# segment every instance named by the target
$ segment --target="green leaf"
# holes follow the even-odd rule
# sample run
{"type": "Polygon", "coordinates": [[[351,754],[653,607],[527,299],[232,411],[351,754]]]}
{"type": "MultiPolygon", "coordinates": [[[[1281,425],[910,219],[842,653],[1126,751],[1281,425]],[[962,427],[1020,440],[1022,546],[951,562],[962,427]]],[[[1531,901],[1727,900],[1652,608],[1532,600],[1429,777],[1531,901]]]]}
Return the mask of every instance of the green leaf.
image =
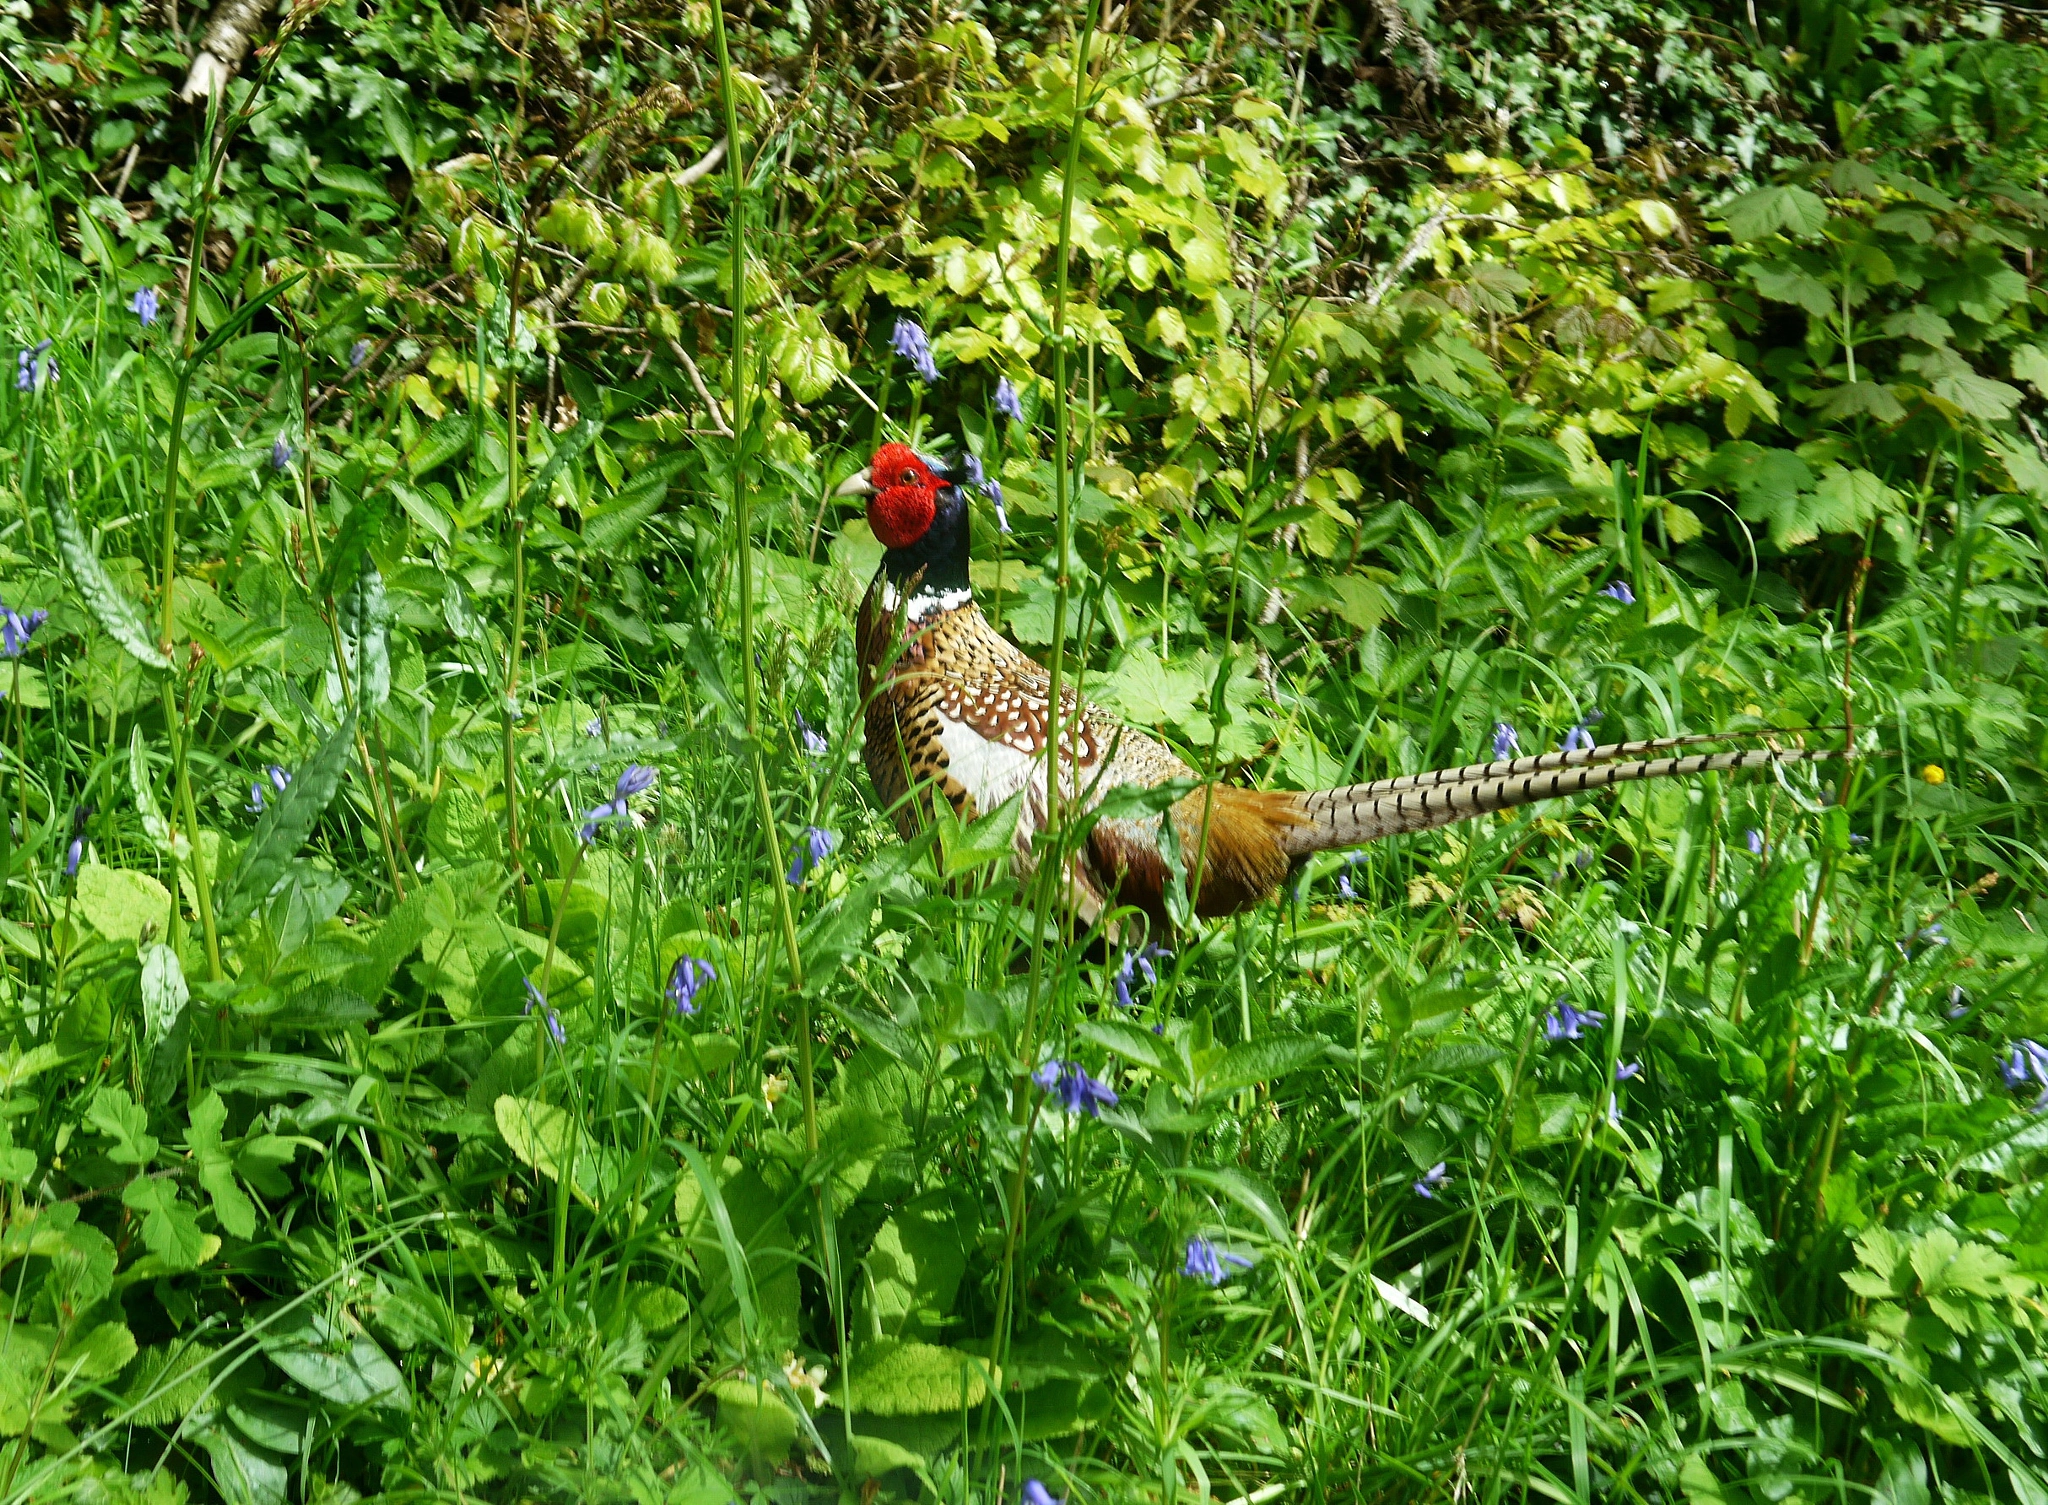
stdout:
{"type": "Polygon", "coordinates": [[[354,683],[358,714],[368,718],[388,702],[391,686],[388,628],[390,610],[381,573],[366,556],[350,587],[336,600],[337,614],[345,652],[354,683]]]}
{"type": "Polygon", "coordinates": [[[1818,411],[1822,417],[1837,420],[1865,414],[1882,424],[1894,424],[1906,417],[1906,410],[1888,386],[1877,382],[1859,381],[1840,386],[1827,394],[1818,411]]]}
{"type": "Polygon", "coordinates": [[[530,481],[520,501],[519,513],[523,515],[530,512],[537,500],[547,495],[555,479],[567,465],[586,449],[602,430],[603,422],[598,418],[585,418],[573,429],[557,441],[551,454],[530,481]]]}
{"type": "Polygon", "coordinates": [[[168,889],[148,874],[91,863],[81,866],[77,877],[75,899],[79,912],[98,933],[111,941],[136,943],[148,936],[168,935],[171,918],[171,898],[168,889]]]}
{"type": "Polygon", "coordinates": [[[1231,1047],[1201,1083],[1207,1094],[1221,1094],[1279,1078],[1326,1060],[1327,1044],[1319,1038],[1300,1036],[1272,1036],[1231,1047]]]}
{"type": "Polygon", "coordinates": [[[1742,194],[1728,204],[1723,212],[1731,237],[1738,241],[1756,240],[1778,231],[1796,238],[1809,239],[1819,234],[1827,222],[1828,212],[1825,204],[1818,196],[1802,188],[1774,184],[1742,194]]]}
{"type": "Polygon", "coordinates": [[[756,1172],[729,1161],[716,1177],[696,1149],[685,1145],[682,1152],[691,1172],[677,1183],[675,1212],[683,1237],[689,1243],[703,1282],[701,1310],[706,1321],[722,1329],[726,1340],[735,1347],[777,1355],[795,1345],[798,1333],[800,1293],[794,1242],[779,1199],[756,1172]]]}
{"type": "Polygon", "coordinates": [[[2009,418],[2022,399],[2023,393],[2008,384],[1971,373],[1958,373],[1938,378],[1933,385],[1934,394],[1973,417],[1994,422],[2001,422],[2009,418]]]}
{"type": "Polygon", "coordinates": [[[115,641],[145,667],[162,672],[173,666],[145,623],[139,608],[118,588],[88,544],[59,484],[54,479],[45,483],[45,497],[51,515],[58,550],[91,614],[115,641]]]}
{"type": "Polygon", "coordinates": [[[286,1505],[290,1475],[283,1457],[248,1440],[240,1431],[218,1416],[197,1435],[197,1439],[208,1451],[215,1485],[228,1505],[286,1505]]]}
{"type": "Polygon", "coordinates": [[[949,1195],[932,1192],[902,1207],[878,1232],[866,1258],[868,1308],[875,1330],[890,1338],[919,1337],[935,1331],[950,1312],[966,1267],[966,1252],[949,1195]]]}
{"type": "Polygon", "coordinates": [[[123,1205],[142,1215],[142,1240],[166,1272],[192,1270],[208,1258],[219,1243],[201,1233],[195,1209],[179,1200],[176,1182],[166,1178],[140,1176],[129,1182],[122,1194],[123,1205]]]}
{"type": "Polygon", "coordinates": [[[636,496],[622,495],[584,515],[581,531],[583,547],[586,553],[603,554],[616,551],[632,538],[644,523],[660,509],[665,497],[665,486],[662,490],[643,492],[636,496]]]}
{"type": "Polygon", "coordinates": [[[475,418],[466,413],[444,417],[432,425],[420,438],[406,457],[407,472],[415,479],[475,447],[475,418]]]}
{"type": "Polygon", "coordinates": [[[881,1416],[950,1415],[981,1403],[988,1394],[988,1360],[959,1350],[922,1343],[883,1339],[859,1351],[851,1361],[846,1403],[853,1412],[881,1416]]]}
{"type": "Polygon", "coordinates": [[[1835,310],[1835,296],[1828,286],[1815,276],[1788,262],[1770,262],[1753,265],[1747,270],[1763,296],[1776,301],[1797,305],[1817,317],[1829,317],[1835,310]]]}
{"type": "Polygon", "coordinates": [[[187,363],[187,369],[194,368],[240,332],[261,311],[306,277],[306,272],[299,271],[265,288],[253,298],[245,299],[214,331],[204,343],[194,350],[187,363]]]}
{"type": "Polygon", "coordinates": [[[321,596],[335,598],[345,593],[367,561],[370,546],[386,533],[394,500],[388,492],[378,492],[355,500],[325,553],[319,588],[321,596]]]}
{"type": "Polygon", "coordinates": [[[235,870],[215,901],[223,922],[232,925],[248,915],[285,874],[286,867],[331,802],[341,782],[353,742],[354,718],[348,715],[297,772],[285,790],[265,808],[235,870]]]}
{"type": "Polygon", "coordinates": [[[144,949],[141,961],[141,989],[146,1043],[152,1048],[168,1034],[187,1005],[189,992],[178,957],[173,949],[167,945],[155,944],[144,949]]]}
{"type": "Polygon", "coordinates": [[[86,1113],[87,1121],[101,1134],[115,1141],[107,1157],[116,1164],[136,1166],[146,1165],[154,1159],[159,1141],[147,1132],[147,1112],[135,1103],[125,1088],[104,1084],[95,1093],[86,1113]]]}
{"type": "Polygon", "coordinates": [[[1164,1039],[1116,1017],[1083,1020],[1076,1029],[1080,1037],[1184,1087],[1190,1085],[1185,1066],[1171,1045],[1164,1039]]]}
{"type": "Polygon", "coordinates": [[[342,1406],[376,1405],[401,1410],[410,1409],[410,1395],[402,1373],[377,1343],[352,1320],[302,1308],[284,1324],[267,1330],[260,1340],[267,1356],[278,1368],[314,1394],[342,1406]]]}
{"type": "Polygon", "coordinates": [[[611,1194],[618,1185],[620,1167],[611,1149],[595,1144],[571,1114],[560,1106],[507,1094],[497,1097],[493,1115],[503,1139],[523,1163],[551,1180],[560,1181],[563,1166],[573,1152],[575,1159],[570,1191],[590,1207],[611,1194]]]}
{"type": "Polygon", "coordinates": [[[186,1141],[197,1167],[199,1183],[208,1193],[221,1228],[243,1241],[253,1237],[255,1229],[255,1205],[235,1180],[232,1159],[222,1145],[221,1132],[228,1114],[219,1093],[210,1090],[191,1108],[186,1141]]]}

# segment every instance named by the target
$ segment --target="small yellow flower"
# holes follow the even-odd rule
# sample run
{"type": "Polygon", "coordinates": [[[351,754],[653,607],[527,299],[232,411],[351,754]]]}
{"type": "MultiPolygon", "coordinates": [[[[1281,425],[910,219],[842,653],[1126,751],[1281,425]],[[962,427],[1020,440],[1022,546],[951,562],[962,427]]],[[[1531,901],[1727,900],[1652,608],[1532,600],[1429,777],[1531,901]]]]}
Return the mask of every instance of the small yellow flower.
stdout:
{"type": "Polygon", "coordinates": [[[771,1113],[790,1087],[791,1081],[787,1076],[777,1074],[764,1076],[762,1083],[762,1092],[768,1111],[771,1113]]]}
{"type": "Polygon", "coordinates": [[[1946,774],[1939,764],[1930,763],[1921,770],[1921,777],[1927,784],[1938,786],[1945,782],[1946,774]]]}

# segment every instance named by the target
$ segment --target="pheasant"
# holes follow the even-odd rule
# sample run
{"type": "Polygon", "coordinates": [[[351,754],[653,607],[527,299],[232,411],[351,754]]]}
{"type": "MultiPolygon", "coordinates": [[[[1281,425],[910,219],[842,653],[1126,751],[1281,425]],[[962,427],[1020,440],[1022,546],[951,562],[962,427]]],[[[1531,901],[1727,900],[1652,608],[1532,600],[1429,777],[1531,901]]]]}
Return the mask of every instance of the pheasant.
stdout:
{"type": "MultiPolygon", "coordinates": [[[[1012,870],[1027,878],[1035,864],[1032,836],[1045,825],[1050,675],[991,626],[976,603],[969,576],[969,507],[952,465],[893,442],[838,488],[838,496],[866,496],[869,526],[887,551],[857,613],[856,652],[865,713],[864,760],[877,793],[909,840],[925,825],[936,793],[964,820],[989,812],[1022,793],[1012,870]]],[[[1168,807],[1197,915],[1232,914],[1263,901],[1310,854],[1437,827],[1490,812],[1638,780],[1787,764],[1833,756],[1834,750],[1773,749],[1672,756],[1673,750],[1715,738],[1690,736],[1620,743],[1478,764],[1312,792],[1259,791],[1217,782],[1195,788],[1168,807]]],[[[1197,780],[1197,772],[1155,738],[1119,722],[1061,686],[1059,800],[1071,811],[1092,811],[1112,788],[1197,780]]],[[[1104,815],[1068,861],[1066,903],[1087,924],[1118,904],[1134,905],[1163,931],[1170,866],[1158,816],[1104,815]]]]}

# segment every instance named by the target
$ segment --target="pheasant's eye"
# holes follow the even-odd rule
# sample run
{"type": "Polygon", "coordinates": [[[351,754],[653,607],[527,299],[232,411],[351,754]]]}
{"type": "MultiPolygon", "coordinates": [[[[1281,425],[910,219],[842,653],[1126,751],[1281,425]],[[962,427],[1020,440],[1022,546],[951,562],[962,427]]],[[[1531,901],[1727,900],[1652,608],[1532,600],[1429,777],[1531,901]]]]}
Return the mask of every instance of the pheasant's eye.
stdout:
{"type": "Polygon", "coordinates": [[[902,473],[900,483],[904,485],[911,485],[915,484],[918,478],[914,470],[906,468],[902,473]]]}

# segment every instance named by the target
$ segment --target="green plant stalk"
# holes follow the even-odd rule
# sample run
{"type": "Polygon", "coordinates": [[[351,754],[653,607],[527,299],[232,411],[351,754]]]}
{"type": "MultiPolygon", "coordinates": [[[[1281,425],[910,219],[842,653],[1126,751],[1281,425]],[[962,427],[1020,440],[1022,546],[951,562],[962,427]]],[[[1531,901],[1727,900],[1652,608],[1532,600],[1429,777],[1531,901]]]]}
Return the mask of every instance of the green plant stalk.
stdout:
{"type": "MultiPolygon", "coordinates": [[[[758,670],[755,663],[750,500],[743,475],[754,422],[745,382],[746,181],[734,79],[721,0],[711,6],[715,49],[729,146],[727,160],[731,198],[729,234],[732,317],[731,365],[733,428],[730,482],[735,512],[737,569],[740,601],[743,707],[753,780],[796,1006],[806,1154],[814,1160],[819,1150],[815,1088],[812,1020],[789,882],[781,867],[778,827],[760,739],[758,670]]],[[[813,1184],[814,1198],[822,1195],[821,1188],[813,1184]]]]}
{"type": "Polygon", "coordinates": [[[1031,1125],[1035,1118],[1031,1074],[1044,981],[1043,959],[1050,906],[1064,876],[1065,858],[1058,776],[1062,735],[1061,700],[1067,615],[1071,586],[1072,501],[1071,490],[1071,432],[1068,385],[1069,341],[1065,318],[1069,291],[1074,189],[1086,110],[1089,55],[1101,0],[1089,0],[1085,23],[1076,40],[1073,107],[1070,115],[1057,240],[1051,338],[1054,356],[1056,548],[1057,572],[1051,649],[1048,660],[1046,775],[1046,838],[1037,877],[1029,985],[1017,1067],[1012,1080],[1012,1122],[1020,1132],[1007,1212],[1009,1219],[998,1291],[993,1354],[998,1366],[1006,1355],[1017,1255],[1024,1223],[1031,1125]]]}
{"type": "MultiPolygon", "coordinates": [[[[518,720],[517,698],[525,621],[525,540],[527,523],[519,488],[519,429],[517,369],[515,364],[518,287],[523,264],[516,244],[507,285],[508,307],[507,364],[507,503],[512,512],[513,552],[513,618],[508,644],[505,686],[500,709],[508,871],[513,879],[516,910],[523,928],[526,921],[527,906],[518,812],[519,794],[515,739],[518,720]]],[[[479,385],[484,381],[480,360],[479,385]]]]}
{"type": "Polygon", "coordinates": [[[172,729],[176,792],[179,811],[186,825],[193,851],[192,865],[195,889],[207,956],[209,980],[218,982],[224,979],[217,926],[211,898],[211,876],[208,870],[189,772],[187,752],[191,729],[188,720],[180,717],[168,674],[161,689],[166,726],[172,729]]]}

